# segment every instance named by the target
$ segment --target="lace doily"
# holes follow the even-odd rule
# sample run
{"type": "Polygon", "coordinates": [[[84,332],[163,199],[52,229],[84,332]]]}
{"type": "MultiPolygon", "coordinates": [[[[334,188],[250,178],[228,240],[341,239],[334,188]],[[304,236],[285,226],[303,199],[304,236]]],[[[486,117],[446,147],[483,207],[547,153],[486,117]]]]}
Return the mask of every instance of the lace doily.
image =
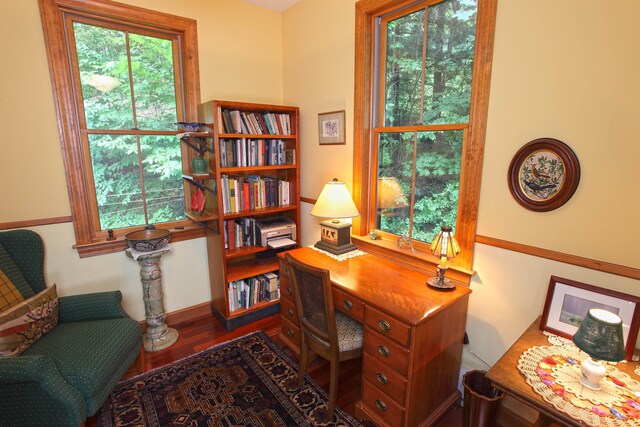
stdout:
{"type": "Polygon", "coordinates": [[[331,253],[318,248],[312,245],[309,247],[336,260],[341,261],[343,261],[347,259],[368,254],[365,252],[357,249],[343,254],[337,255],[331,253]]]}
{"type": "Polygon", "coordinates": [[[531,347],[520,356],[517,367],[524,376],[526,381],[538,395],[557,409],[578,420],[592,426],[620,427],[633,426],[640,426],[640,383],[611,365],[607,365],[607,375],[602,383],[602,390],[596,391],[586,388],[579,382],[580,370],[579,364],[587,355],[574,346],[564,345],[565,346],[531,347]]]}
{"type": "Polygon", "coordinates": [[[554,345],[555,346],[572,346],[577,350],[578,350],[573,341],[563,337],[554,334],[547,331],[543,331],[543,334],[548,337],[547,338],[550,344],[554,345]]]}

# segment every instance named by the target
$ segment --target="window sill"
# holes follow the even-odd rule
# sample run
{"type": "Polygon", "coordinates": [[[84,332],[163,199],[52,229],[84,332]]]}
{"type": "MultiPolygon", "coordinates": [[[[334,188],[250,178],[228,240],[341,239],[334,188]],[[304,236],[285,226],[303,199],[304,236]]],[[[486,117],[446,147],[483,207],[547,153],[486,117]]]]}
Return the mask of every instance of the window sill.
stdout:
{"type": "MultiPolygon", "coordinates": [[[[77,249],[80,258],[90,257],[118,252],[123,252],[128,246],[127,242],[123,238],[119,238],[110,241],[102,240],[86,244],[77,244],[72,247],[77,249]]],[[[206,228],[195,225],[183,227],[185,229],[171,229],[171,242],[176,242],[198,238],[206,236],[205,235],[206,228]]]]}
{"type": "MultiPolygon", "coordinates": [[[[366,252],[371,253],[409,268],[424,272],[431,275],[435,275],[436,269],[439,261],[438,258],[427,252],[416,249],[412,252],[408,249],[402,249],[398,248],[395,241],[387,239],[372,240],[367,236],[361,236],[351,235],[352,239],[358,248],[366,252]]],[[[457,283],[467,286],[469,285],[471,277],[477,273],[474,270],[463,267],[450,262],[448,265],[447,276],[457,283]]]]}

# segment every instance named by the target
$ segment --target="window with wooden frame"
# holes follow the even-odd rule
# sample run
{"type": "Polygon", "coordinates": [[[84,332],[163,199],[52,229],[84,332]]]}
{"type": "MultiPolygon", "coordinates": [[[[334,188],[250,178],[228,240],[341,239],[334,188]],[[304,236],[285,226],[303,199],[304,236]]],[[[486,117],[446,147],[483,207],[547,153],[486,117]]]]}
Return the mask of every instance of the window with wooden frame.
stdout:
{"type": "Polygon", "coordinates": [[[370,250],[432,272],[438,260],[429,253],[429,246],[442,225],[451,225],[463,252],[450,263],[455,278],[467,282],[472,274],[473,248],[476,227],[490,79],[491,57],[495,24],[496,0],[360,0],[356,5],[356,64],[354,156],[354,177],[353,194],[362,216],[354,223],[354,234],[365,236],[375,230],[380,240],[358,239],[370,250]],[[412,245],[397,245],[398,239],[404,236],[412,245]]]}
{"type": "Polygon", "coordinates": [[[76,245],[81,257],[122,250],[125,233],[149,224],[160,224],[165,228],[181,228],[172,238],[176,240],[203,235],[202,230],[186,219],[184,205],[190,189],[182,183],[183,160],[187,153],[177,137],[176,121],[196,121],[199,97],[196,21],[119,3],[91,0],[40,0],[41,15],[54,91],[54,95],[76,238],[76,245]],[[108,230],[113,230],[114,240],[108,240],[108,230]]]}

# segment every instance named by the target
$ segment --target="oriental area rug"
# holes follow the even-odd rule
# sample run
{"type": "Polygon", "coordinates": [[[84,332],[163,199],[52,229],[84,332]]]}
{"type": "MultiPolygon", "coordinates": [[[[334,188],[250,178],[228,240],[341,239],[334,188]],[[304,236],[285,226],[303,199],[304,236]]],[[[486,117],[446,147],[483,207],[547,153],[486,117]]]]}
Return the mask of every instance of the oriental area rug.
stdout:
{"type": "Polygon", "coordinates": [[[201,427],[208,426],[346,426],[362,426],[359,422],[337,407],[333,421],[326,421],[327,395],[318,385],[307,377],[303,389],[297,389],[297,365],[264,332],[256,332],[240,338],[220,344],[171,364],[129,379],[118,384],[101,409],[98,416],[98,424],[103,427],[128,426],[148,426],[153,427],[176,426],[201,427]]]}

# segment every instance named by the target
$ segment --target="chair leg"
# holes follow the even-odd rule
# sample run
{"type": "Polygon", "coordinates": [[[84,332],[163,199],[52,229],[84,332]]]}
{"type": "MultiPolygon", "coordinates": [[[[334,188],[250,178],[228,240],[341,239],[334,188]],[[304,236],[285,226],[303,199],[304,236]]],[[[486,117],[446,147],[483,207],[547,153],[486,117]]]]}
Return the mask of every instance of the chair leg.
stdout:
{"type": "Polygon", "coordinates": [[[331,360],[330,363],[330,377],[329,392],[328,413],[327,415],[329,420],[333,419],[334,414],[336,405],[337,394],[339,374],[339,360],[331,360]]]}
{"type": "Polygon", "coordinates": [[[304,338],[304,336],[301,341],[300,363],[299,367],[298,378],[298,388],[302,388],[304,384],[304,376],[306,371],[308,360],[308,347],[304,338]]]}

